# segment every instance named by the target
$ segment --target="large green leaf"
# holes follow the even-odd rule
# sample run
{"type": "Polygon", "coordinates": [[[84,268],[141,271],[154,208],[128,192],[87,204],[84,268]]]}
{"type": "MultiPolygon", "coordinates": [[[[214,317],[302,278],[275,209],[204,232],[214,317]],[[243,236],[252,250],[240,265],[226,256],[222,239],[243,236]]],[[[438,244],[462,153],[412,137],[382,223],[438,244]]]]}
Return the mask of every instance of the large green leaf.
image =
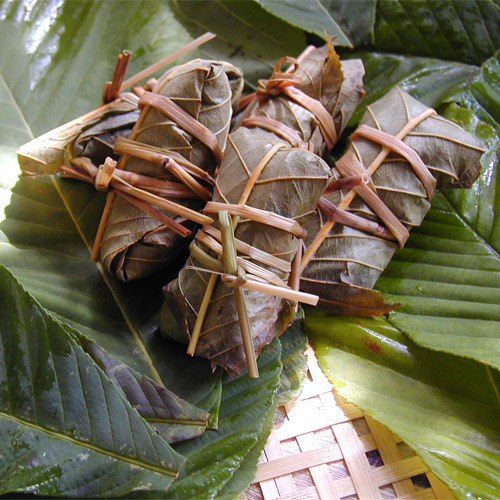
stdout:
{"type": "Polygon", "coordinates": [[[489,151],[481,159],[482,167],[481,176],[471,190],[454,192],[450,190],[436,197],[423,225],[415,230],[405,249],[397,253],[376,285],[378,289],[390,295],[389,299],[402,304],[390,316],[390,321],[420,345],[475,359],[500,369],[500,227],[497,215],[500,211],[500,177],[497,172],[500,125],[497,121],[500,117],[496,112],[500,74],[498,58],[493,58],[484,64],[479,75],[446,111],[447,117],[453,119],[483,139],[489,151]]]}
{"type": "Polygon", "coordinates": [[[351,2],[340,0],[322,0],[323,4],[356,46],[371,45],[378,51],[384,51],[406,55],[416,55],[474,64],[480,64],[494,53],[500,46],[500,5],[493,0],[366,0],[351,2]]]}
{"type": "Polygon", "coordinates": [[[179,444],[176,449],[188,459],[179,478],[168,492],[168,498],[177,499],[211,499],[231,480],[222,493],[223,498],[235,498],[249,485],[256,467],[256,462],[271,429],[270,421],[274,418],[275,410],[274,394],[280,385],[281,365],[281,345],[279,339],[275,339],[258,359],[260,379],[249,379],[246,373],[232,379],[225,373],[224,377],[221,410],[218,432],[208,431],[196,439],[179,444]],[[233,481],[232,474],[237,474],[233,481]]]}
{"type": "Polygon", "coordinates": [[[306,318],[306,328],[322,367],[332,380],[340,394],[359,406],[376,419],[388,426],[417,451],[430,468],[447,483],[458,498],[498,498],[500,483],[500,373],[474,361],[418,347],[385,319],[328,317],[321,313],[311,311],[306,318]]]}
{"type": "Polygon", "coordinates": [[[1,478],[0,493],[15,491],[26,491],[44,495],[95,496],[109,495],[120,496],[143,490],[158,492],[169,488],[184,460],[157,435],[131,406],[123,395],[59,322],[52,317],[27,293],[4,267],[0,265],[0,349],[3,362],[0,368],[0,427],[1,443],[0,472],[1,478]]]}
{"type": "Polygon", "coordinates": [[[436,0],[422,1],[400,0],[378,0],[375,27],[375,45],[377,49],[408,54],[437,57],[437,58],[475,64],[480,64],[500,47],[500,6],[492,0],[436,0]]]}
{"type": "Polygon", "coordinates": [[[377,0],[360,0],[348,2],[343,0],[321,0],[323,4],[330,14],[336,20],[355,46],[360,46],[366,44],[373,43],[374,39],[374,29],[377,0]]]}
{"type": "Polygon", "coordinates": [[[500,51],[482,65],[480,72],[463,93],[449,99],[453,102],[444,111],[445,115],[479,136],[484,140],[487,146],[487,151],[482,160],[482,171],[481,176],[471,190],[445,193],[447,197],[460,215],[465,219],[478,234],[482,238],[498,252],[500,252],[500,220],[498,216],[500,211],[500,175],[496,169],[500,152],[499,140],[500,136],[500,51]]]}
{"type": "MultiPolygon", "coordinates": [[[[124,285],[113,280],[89,259],[89,249],[102,208],[103,198],[91,188],[76,182],[50,177],[15,181],[19,171],[15,161],[15,148],[33,136],[94,107],[98,102],[103,81],[110,77],[117,52],[126,47],[138,55],[133,64],[136,70],[180,46],[191,38],[175,18],[170,5],[157,2],[57,2],[44,1],[32,6],[26,2],[8,2],[0,6],[0,42],[1,99],[9,113],[2,115],[0,121],[6,133],[1,136],[2,148],[1,201],[7,215],[0,225],[0,261],[9,267],[45,307],[102,347],[138,381],[147,377],[200,407],[213,411],[211,425],[217,428],[217,414],[222,390],[232,386],[229,380],[221,381],[221,371],[212,374],[207,362],[186,356],[185,347],[163,340],[157,331],[158,311],[162,301],[161,286],[171,279],[172,270],[140,282],[124,285]]],[[[208,467],[216,481],[212,480],[210,490],[215,494],[238,468],[246,453],[262,440],[263,425],[272,411],[274,384],[261,385],[245,376],[240,392],[221,406],[232,432],[225,431],[223,423],[203,441],[193,441],[191,454],[196,457],[197,467],[208,467]],[[234,414],[237,408],[252,415],[252,423],[239,435],[245,420],[234,414]]],[[[178,488],[186,488],[195,477],[191,475],[178,488]]],[[[274,359],[275,378],[279,367],[279,359],[274,359]]]]}
{"type": "Polygon", "coordinates": [[[324,38],[326,32],[329,37],[333,37],[333,44],[338,45],[352,47],[352,43],[336,22],[331,16],[319,0],[309,0],[305,2],[297,2],[293,0],[255,0],[259,3],[268,11],[292,25],[300,28],[307,32],[312,33],[324,38]]]}
{"type": "Polygon", "coordinates": [[[473,358],[500,369],[500,259],[497,253],[464,222],[442,195],[437,195],[423,225],[414,230],[404,250],[397,253],[377,283],[377,288],[389,295],[386,300],[402,303],[389,317],[390,322],[406,333],[418,344],[431,348],[473,358]]]}

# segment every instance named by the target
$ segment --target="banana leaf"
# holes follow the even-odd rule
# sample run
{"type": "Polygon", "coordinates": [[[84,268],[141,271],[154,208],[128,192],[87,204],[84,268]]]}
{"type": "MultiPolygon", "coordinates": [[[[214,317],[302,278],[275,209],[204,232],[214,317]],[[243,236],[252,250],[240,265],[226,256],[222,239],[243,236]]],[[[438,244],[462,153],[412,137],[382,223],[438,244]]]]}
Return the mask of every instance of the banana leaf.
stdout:
{"type": "MultiPolygon", "coordinates": [[[[265,165],[246,202],[247,206],[269,211],[302,223],[315,208],[317,201],[329,179],[330,170],[327,164],[316,155],[308,151],[282,144],[265,165]]],[[[220,365],[233,375],[242,371],[247,364],[238,322],[238,316],[231,290],[220,279],[216,284],[203,324],[195,354],[210,359],[213,366],[220,365]]],[[[212,202],[226,204],[238,204],[251,176],[267,154],[277,144],[261,137],[259,130],[242,127],[231,135],[217,178],[212,202]]],[[[165,287],[166,302],[162,311],[164,333],[185,342],[192,332],[211,274],[195,256],[191,255],[177,278],[165,287]]],[[[295,305],[287,300],[260,292],[245,290],[244,294],[253,341],[257,353],[276,336],[282,334],[293,318],[295,305]]],[[[301,241],[298,237],[282,229],[242,218],[235,230],[235,239],[274,256],[278,256],[286,263],[291,263],[301,241]]],[[[244,260],[273,271],[277,277],[286,283],[291,270],[282,270],[270,267],[249,256],[244,260]]],[[[198,240],[197,245],[207,253],[211,250],[198,240]]]]}
{"type": "MultiPolygon", "coordinates": [[[[144,277],[164,267],[187,246],[186,239],[140,209],[120,197],[115,197],[106,224],[100,249],[100,258],[105,267],[120,279],[126,281],[144,277]]],[[[152,93],[166,96],[215,134],[220,150],[224,149],[229,130],[232,111],[233,89],[241,90],[241,74],[233,65],[212,61],[197,60],[171,69],[158,82],[152,93]]],[[[209,174],[213,174],[217,163],[213,153],[209,148],[153,107],[145,106],[131,136],[133,140],[161,149],[167,153],[180,155],[209,174]]],[[[138,158],[128,157],[123,167],[125,170],[154,178],[169,179],[163,166],[138,158]]],[[[203,199],[182,199],[175,202],[196,210],[202,209],[203,199]]],[[[170,217],[192,229],[193,223],[170,213],[170,217]]]]}
{"type": "MultiPolygon", "coordinates": [[[[371,315],[384,314],[394,307],[385,303],[378,292],[371,290],[399,246],[393,235],[383,227],[383,223],[360,196],[355,196],[349,206],[348,212],[377,225],[376,233],[338,223],[334,225],[308,264],[301,277],[301,290],[320,295],[319,306],[329,312],[360,315],[371,315]]],[[[423,119],[403,138],[403,142],[417,153],[435,179],[437,188],[470,187],[479,173],[479,160],[483,151],[481,141],[451,122],[434,113],[423,119]]],[[[371,177],[373,187],[381,200],[402,224],[402,231],[420,225],[430,206],[429,194],[421,181],[406,159],[395,153],[390,153],[371,177]]],[[[393,135],[397,136],[410,121],[430,109],[397,87],[368,107],[361,123],[393,135]]],[[[351,161],[357,158],[367,170],[381,151],[381,146],[364,137],[355,136],[342,159],[351,161]]],[[[312,243],[322,227],[328,222],[328,217],[320,211],[308,220],[305,226],[308,232],[307,247],[312,243]]],[[[346,205],[347,191],[337,190],[324,196],[334,207],[346,205]]],[[[334,178],[341,178],[340,172],[334,168],[334,178]]]]}

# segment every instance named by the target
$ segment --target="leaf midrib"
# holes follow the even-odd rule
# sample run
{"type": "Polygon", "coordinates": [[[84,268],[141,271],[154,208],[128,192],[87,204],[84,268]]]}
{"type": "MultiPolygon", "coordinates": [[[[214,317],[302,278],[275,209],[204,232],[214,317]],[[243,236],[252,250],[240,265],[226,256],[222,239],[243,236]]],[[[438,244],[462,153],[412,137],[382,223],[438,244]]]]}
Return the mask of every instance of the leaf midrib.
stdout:
{"type": "MultiPolygon", "coordinates": [[[[163,386],[163,382],[159,373],[155,366],[151,357],[138,331],[136,330],[123,306],[118,298],[116,293],[111,283],[102,266],[98,261],[95,264],[100,273],[102,278],[110,292],[125,321],[128,328],[133,337],[135,343],[137,344],[150,368],[152,373],[152,378],[158,383],[163,386]]],[[[63,193],[55,176],[51,176],[52,182],[65,207],[67,212],[71,219],[82,241],[85,245],[90,255],[91,251],[91,247],[84,234],[63,193]]]]}
{"type": "MultiPolygon", "coordinates": [[[[441,192],[443,196],[445,203],[447,203],[449,211],[453,213],[458,219],[477,239],[477,241],[485,245],[492,253],[494,257],[500,261],[500,254],[492,247],[490,243],[481,236],[462,216],[447,196],[445,192],[441,192]]],[[[484,366],[487,373],[487,378],[491,386],[492,391],[495,397],[497,405],[500,407],[500,386],[496,384],[492,376],[492,367],[485,363],[479,360],[474,360],[484,366]]],[[[390,316],[385,320],[403,334],[406,335],[404,331],[392,321],[390,316]]]]}
{"type": "MultiPolygon", "coordinates": [[[[139,333],[133,325],[127,313],[120,302],[114,289],[109,279],[101,265],[97,261],[96,266],[106,286],[110,292],[134,340],[144,357],[151,371],[152,378],[161,385],[164,385],[160,375],[139,333]]],[[[55,176],[51,176],[51,181],[58,194],[80,237],[90,255],[91,249],[91,245],[87,240],[80,226],[65,197],[55,176]]],[[[19,116],[24,124],[29,135],[33,140],[34,134],[25,116],[4,76],[2,71],[0,71],[0,78],[8,92],[8,95],[19,116]]]]}
{"type": "Polygon", "coordinates": [[[71,437],[46,428],[32,422],[24,420],[18,417],[0,411],[0,417],[6,418],[24,426],[26,426],[59,439],[67,441],[75,445],[84,447],[96,452],[110,457],[116,460],[128,462],[133,465],[165,475],[175,477],[177,476],[177,472],[171,471],[155,465],[122,455],[117,454],[94,445],[71,437]]]}

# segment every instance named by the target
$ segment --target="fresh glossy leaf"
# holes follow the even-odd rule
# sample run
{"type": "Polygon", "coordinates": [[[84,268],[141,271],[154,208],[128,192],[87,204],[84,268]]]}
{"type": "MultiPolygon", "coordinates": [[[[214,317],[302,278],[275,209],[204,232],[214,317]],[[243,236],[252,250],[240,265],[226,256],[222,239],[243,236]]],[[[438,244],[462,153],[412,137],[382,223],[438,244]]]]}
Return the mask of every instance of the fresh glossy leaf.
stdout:
{"type": "Polygon", "coordinates": [[[165,490],[171,484],[183,461],[149,426],[132,407],[108,377],[85,353],[65,327],[52,317],[27,293],[4,267],[0,265],[0,347],[3,361],[0,371],[0,425],[1,429],[0,494],[15,491],[33,492],[41,495],[72,496],[120,496],[143,490],[165,490]]]}
{"type": "Polygon", "coordinates": [[[497,165],[500,154],[500,112],[499,108],[500,96],[500,56],[498,52],[494,57],[484,63],[479,74],[465,91],[456,97],[448,99],[453,102],[444,111],[445,115],[483,139],[487,147],[487,151],[481,161],[482,167],[481,176],[471,190],[445,193],[448,199],[457,211],[478,234],[496,251],[500,253],[500,176],[497,165]]]}
{"type": "Polygon", "coordinates": [[[196,0],[183,0],[176,3],[185,26],[189,27],[191,33],[196,36],[207,31],[217,33],[217,38],[200,49],[204,57],[213,59],[230,60],[234,65],[243,69],[246,82],[254,86],[259,78],[266,77],[272,70],[277,60],[285,56],[297,57],[306,47],[306,38],[304,32],[277,18],[268,14],[256,1],[248,0],[242,0],[235,2],[224,0],[215,0],[207,2],[200,2],[196,0]]]}
{"type": "Polygon", "coordinates": [[[239,493],[246,490],[250,485],[255,476],[259,459],[266,444],[274,424],[276,413],[276,406],[269,406],[261,432],[256,442],[247,454],[231,478],[218,493],[216,499],[219,500],[231,500],[239,498],[239,493]]]}
{"type": "Polygon", "coordinates": [[[492,0],[439,0],[435,1],[379,0],[377,6],[375,29],[375,46],[378,50],[433,57],[473,64],[480,64],[494,53],[500,46],[500,33],[498,29],[500,22],[500,6],[492,0]]]}
{"type": "Polygon", "coordinates": [[[260,376],[257,380],[249,378],[246,372],[232,380],[226,373],[224,377],[220,419],[218,431],[208,431],[198,438],[179,444],[175,449],[188,458],[181,474],[167,494],[167,498],[177,499],[194,498],[212,499],[219,492],[235,473],[239,473],[233,483],[229,484],[224,495],[229,494],[229,498],[235,498],[247,487],[251,479],[248,470],[255,467],[257,459],[270,431],[269,420],[274,417],[275,410],[274,393],[279,388],[281,369],[281,345],[277,338],[258,359],[260,376]],[[239,469],[243,461],[246,461],[241,476],[239,469]]]}
{"type": "Polygon", "coordinates": [[[395,300],[402,304],[390,316],[390,322],[412,338],[419,345],[475,359],[500,369],[500,260],[496,251],[492,248],[469,226],[460,217],[442,195],[436,197],[432,208],[421,227],[417,228],[403,251],[397,253],[378,282],[377,288],[389,295],[388,300],[395,300]]]}
{"type": "Polygon", "coordinates": [[[140,374],[114,358],[105,351],[98,344],[66,326],[66,330],[76,339],[84,350],[122,391],[129,402],[152,427],[169,443],[190,439],[203,433],[209,422],[209,413],[186,402],[160,384],[140,374]]]}
{"type": "Polygon", "coordinates": [[[497,498],[500,485],[500,373],[478,362],[418,347],[384,318],[371,319],[333,317],[309,310],[306,319],[306,329],[323,369],[333,381],[340,394],[366,411],[377,420],[388,426],[415,450],[435,473],[448,484],[457,498],[497,498]]]}
{"type": "Polygon", "coordinates": [[[419,345],[475,359],[495,367],[500,368],[500,258],[498,254],[500,247],[500,228],[497,214],[500,210],[498,163],[498,150],[500,126],[495,120],[495,99],[483,99],[482,104],[473,96],[495,96],[499,76],[498,59],[494,58],[486,63],[468,89],[457,98],[459,105],[455,102],[446,108],[446,114],[484,140],[488,151],[481,159],[482,170],[480,178],[471,189],[457,192],[445,191],[433,201],[433,208],[422,225],[411,238],[406,248],[397,254],[377,283],[377,288],[402,304],[390,315],[390,321],[407,334],[419,345]]]}
{"type": "Polygon", "coordinates": [[[358,0],[354,1],[336,0],[320,0],[332,17],[340,26],[345,33],[356,47],[374,42],[374,31],[375,17],[377,0],[358,0]]]}
{"type": "MultiPolygon", "coordinates": [[[[91,1],[65,2],[50,0],[42,0],[32,4],[23,0],[7,1],[0,3],[0,47],[0,71],[17,107],[36,136],[89,111],[100,103],[104,81],[111,79],[117,55],[124,49],[130,49],[134,54],[127,74],[131,75],[184,45],[192,39],[186,30],[176,19],[169,4],[159,1],[145,1],[123,0],[112,2],[95,2],[91,1]]],[[[31,138],[25,135],[24,141],[19,140],[17,146],[31,138]]]]}
{"type": "Polygon", "coordinates": [[[349,39],[319,0],[309,0],[305,2],[298,2],[291,0],[256,0],[264,9],[292,25],[300,28],[310,33],[313,33],[323,38],[326,31],[329,37],[334,37],[333,43],[336,45],[352,47],[352,43],[349,39]]]}
{"type": "Polygon", "coordinates": [[[305,352],[307,348],[307,338],[302,323],[302,319],[296,319],[280,338],[283,353],[282,358],[283,369],[282,371],[280,387],[276,395],[276,401],[278,405],[285,405],[299,396],[303,385],[307,377],[307,356],[305,352]]]}

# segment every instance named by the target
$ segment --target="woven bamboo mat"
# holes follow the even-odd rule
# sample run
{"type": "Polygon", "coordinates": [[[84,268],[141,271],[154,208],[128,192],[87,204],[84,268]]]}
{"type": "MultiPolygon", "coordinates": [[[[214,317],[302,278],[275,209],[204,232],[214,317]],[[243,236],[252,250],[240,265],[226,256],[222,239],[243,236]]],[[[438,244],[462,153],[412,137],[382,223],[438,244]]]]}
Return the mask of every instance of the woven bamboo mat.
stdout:
{"type": "Polygon", "coordinates": [[[355,406],[344,401],[332,391],[332,387],[319,367],[313,352],[308,350],[308,379],[298,400],[279,409],[273,430],[262,454],[254,482],[238,500],[334,500],[343,499],[348,500],[397,499],[401,500],[424,499],[453,500],[453,496],[449,490],[406,445],[386,428],[372,419],[355,406]]]}

